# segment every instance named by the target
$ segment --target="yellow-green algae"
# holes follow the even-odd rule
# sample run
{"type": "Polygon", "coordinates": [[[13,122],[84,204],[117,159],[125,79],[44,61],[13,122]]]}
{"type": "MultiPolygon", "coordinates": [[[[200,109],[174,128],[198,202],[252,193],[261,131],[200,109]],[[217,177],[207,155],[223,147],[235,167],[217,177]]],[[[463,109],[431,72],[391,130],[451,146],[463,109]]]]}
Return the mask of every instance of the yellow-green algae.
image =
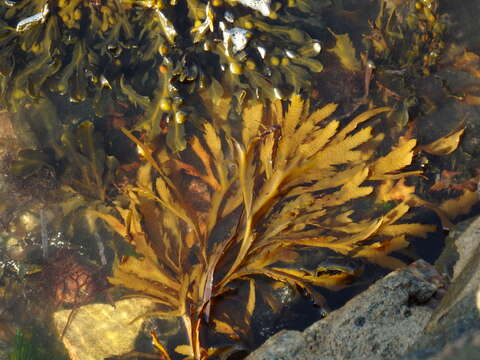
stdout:
{"type": "MultiPolygon", "coordinates": [[[[228,93],[240,102],[247,97],[265,99],[283,98],[292,93],[310,89],[312,74],[321,71],[323,67],[318,57],[322,47],[318,39],[325,30],[321,20],[321,10],[330,2],[309,0],[253,1],[191,0],[183,1],[91,0],[55,1],[38,0],[8,1],[0,3],[0,104],[14,111],[22,104],[35,102],[39,98],[60,95],[74,103],[90,101],[98,114],[105,113],[113,101],[132,104],[146,115],[138,126],[148,129],[153,136],[161,131],[161,122],[182,136],[184,122],[193,109],[187,102],[188,95],[205,91],[214,99],[228,93]]],[[[178,139],[169,142],[179,149],[184,146],[178,139]]]]}

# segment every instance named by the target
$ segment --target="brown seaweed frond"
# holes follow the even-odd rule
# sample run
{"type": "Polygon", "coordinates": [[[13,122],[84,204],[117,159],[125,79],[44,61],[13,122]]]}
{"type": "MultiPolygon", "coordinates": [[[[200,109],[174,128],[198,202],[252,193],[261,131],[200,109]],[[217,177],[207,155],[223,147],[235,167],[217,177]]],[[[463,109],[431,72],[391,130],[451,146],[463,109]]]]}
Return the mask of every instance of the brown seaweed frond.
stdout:
{"type": "MultiPolygon", "coordinates": [[[[209,351],[202,346],[199,333],[202,322],[213,323],[216,331],[238,340],[239,333],[225,316],[214,314],[212,300],[226,294],[242,280],[249,280],[249,289],[246,297],[243,326],[248,327],[254,310],[256,293],[255,280],[262,276],[302,289],[316,298],[315,286],[338,290],[359,274],[345,267],[317,266],[311,270],[303,268],[298,261],[308,248],[312,251],[325,250],[347,257],[359,257],[389,268],[401,267],[402,263],[388,254],[408,245],[406,235],[425,236],[434,227],[415,223],[399,223],[410,208],[406,202],[398,202],[394,208],[385,213],[368,212],[369,217],[358,219],[354,217],[353,203],[370,195],[382,180],[401,179],[417,172],[401,172],[411,163],[416,140],[402,141],[381,158],[374,153],[384,136],[373,134],[373,128],[365,123],[391,109],[385,107],[370,109],[344,124],[330,118],[338,106],[331,103],[311,113],[308,103],[299,96],[293,96],[287,108],[280,100],[268,106],[257,104],[243,110],[242,133],[235,139],[206,122],[202,137],[192,137],[184,156],[174,160],[163,154],[155,154],[145,149],[146,163],[140,168],[136,185],[124,189],[130,201],[128,207],[117,207],[121,219],[106,214],[95,213],[134,246],[142,258],[129,257],[116,263],[110,282],[127,288],[158,303],[158,309],[153,315],[163,317],[174,316],[182,318],[189,340],[188,350],[181,351],[196,359],[203,358],[209,351]]],[[[143,144],[125,129],[127,135],[142,148],[143,144]]]]}

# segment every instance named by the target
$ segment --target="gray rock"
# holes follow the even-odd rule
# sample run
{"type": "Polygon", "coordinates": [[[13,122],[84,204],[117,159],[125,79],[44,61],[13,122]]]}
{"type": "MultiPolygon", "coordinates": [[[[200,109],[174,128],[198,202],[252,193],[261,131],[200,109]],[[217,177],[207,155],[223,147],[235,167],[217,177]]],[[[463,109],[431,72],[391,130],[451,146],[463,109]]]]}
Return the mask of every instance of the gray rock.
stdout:
{"type": "Polygon", "coordinates": [[[426,359],[444,350],[460,339],[468,337],[480,329],[479,303],[480,297],[480,217],[473,221],[455,242],[458,259],[453,269],[452,285],[438,307],[434,312],[423,334],[403,359],[426,359]]]}
{"type": "Polygon", "coordinates": [[[459,256],[455,242],[468,228],[476,219],[472,218],[455,225],[449,232],[448,236],[445,240],[445,246],[441,254],[435,263],[435,268],[441,273],[446,275],[449,279],[453,278],[454,267],[458,260],[459,256]]]}
{"type": "Polygon", "coordinates": [[[322,360],[345,359],[392,359],[413,360],[480,359],[480,217],[460,224],[451,231],[446,248],[436,265],[439,270],[451,276],[451,285],[446,289],[446,282],[433,267],[422,261],[418,261],[407,268],[393,272],[350,301],[343,307],[335,311],[302,332],[292,331],[284,331],[274,336],[247,358],[251,360],[296,359],[315,359],[322,360]]]}
{"type": "Polygon", "coordinates": [[[261,348],[248,356],[246,360],[287,360],[295,358],[301,353],[303,348],[307,345],[305,337],[303,333],[299,331],[288,330],[283,330],[273,336],[264,343],[261,348]]]}
{"type": "Polygon", "coordinates": [[[435,297],[446,284],[435,268],[421,260],[406,268],[393,272],[350,301],[340,309],[336,310],[301,333],[296,331],[284,331],[277,334],[267,341],[265,345],[251,354],[247,360],[304,359],[332,360],[337,359],[392,359],[405,352],[420,334],[431,317],[434,308],[439,300],[435,297]]]}
{"type": "Polygon", "coordinates": [[[438,354],[430,358],[430,360],[449,360],[453,359],[458,360],[465,360],[480,359],[480,332],[476,331],[476,332],[462,336],[462,337],[454,342],[449,344],[438,354]]]}

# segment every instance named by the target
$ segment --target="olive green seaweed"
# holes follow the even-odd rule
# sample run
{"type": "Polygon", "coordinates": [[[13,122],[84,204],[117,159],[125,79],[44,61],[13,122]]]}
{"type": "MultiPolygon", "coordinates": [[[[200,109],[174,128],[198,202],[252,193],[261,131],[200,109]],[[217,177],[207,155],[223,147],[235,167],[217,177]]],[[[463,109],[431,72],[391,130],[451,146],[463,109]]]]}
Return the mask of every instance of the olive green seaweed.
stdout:
{"type": "Polygon", "coordinates": [[[158,135],[160,121],[177,123],[168,127],[173,133],[166,141],[176,151],[185,149],[184,128],[181,123],[193,112],[188,110],[190,94],[206,91],[217,96],[228,93],[238,99],[249,98],[273,99],[288,96],[291,92],[310,91],[312,74],[322,71],[323,67],[319,59],[321,44],[316,38],[324,32],[321,16],[322,10],[329,3],[310,0],[294,2],[283,0],[268,4],[268,14],[264,11],[257,11],[255,5],[233,1],[219,3],[202,0],[182,2],[119,0],[105,2],[73,0],[59,0],[55,6],[42,0],[28,0],[20,2],[0,4],[0,51],[2,55],[0,62],[0,104],[14,111],[27,104],[34,105],[39,99],[58,94],[75,103],[92,100],[97,114],[106,114],[109,102],[124,101],[139,112],[138,123],[143,124],[151,139],[158,135]],[[317,21],[309,23],[306,18],[316,12],[317,21]],[[171,103],[175,105],[158,107],[160,103],[171,103]]]}
{"type": "Polygon", "coordinates": [[[67,360],[68,358],[62,351],[58,349],[58,344],[51,343],[52,339],[47,336],[42,338],[40,334],[42,330],[37,327],[34,327],[25,331],[18,329],[12,344],[13,350],[8,355],[8,360],[43,360],[47,359],[56,360],[67,360]]]}

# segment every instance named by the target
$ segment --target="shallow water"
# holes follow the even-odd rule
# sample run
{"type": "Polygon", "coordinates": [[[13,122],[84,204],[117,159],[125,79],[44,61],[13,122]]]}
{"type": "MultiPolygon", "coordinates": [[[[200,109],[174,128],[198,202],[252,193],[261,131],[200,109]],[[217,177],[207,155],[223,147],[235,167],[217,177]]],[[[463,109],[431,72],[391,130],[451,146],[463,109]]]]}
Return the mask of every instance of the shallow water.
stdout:
{"type": "MultiPolygon", "coordinates": [[[[348,124],[353,117],[373,107],[389,106],[394,110],[369,122],[376,134],[384,133],[384,140],[375,150],[375,157],[385,156],[402,138],[415,137],[420,145],[407,171],[423,171],[422,176],[409,176],[404,186],[389,191],[399,196],[382,202],[374,199],[379,192],[340,204],[336,215],[352,209],[354,223],[384,215],[408,195],[408,187],[414,186],[425,206],[413,206],[402,223],[434,224],[437,228],[424,239],[409,237],[410,246],[392,253],[393,258],[408,263],[420,257],[432,262],[439,256],[449,225],[434,209],[439,209],[452,224],[479,213],[474,201],[480,175],[479,153],[480,55],[476,17],[480,5],[473,3],[455,5],[426,0],[422,2],[394,1],[320,1],[307,17],[300,10],[310,1],[271,1],[272,16],[265,21],[264,10],[213,2],[210,10],[192,1],[168,5],[122,2],[80,4],[71,18],[63,1],[51,6],[44,22],[29,18],[31,29],[18,28],[19,14],[46,12],[42,1],[3,2],[0,26],[1,75],[0,152],[2,174],[0,190],[0,358],[27,359],[68,358],[59,340],[60,326],[52,326],[52,312],[97,303],[110,304],[133,291],[109,285],[107,278],[119,263],[150,256],[135,241],[136,232],[122,238],[89,211],[119,216],[115,209],[126,208],[135,202],[127,191],[141,182],[141,166],[147,162],[150,150],[164,167],[156,172],[172,182],[186,198],[174,204],[206,225],[216,191],[220,192],[218,168],[209,175],[207,157],[213,158],[212,136],[205,141],[203,154],[192,147],[193,138],[201,138],[204,124],[212,123],[219,135],[227,171],[236,172],[233,137],[239,143],[247,128],[257,128],[253,143],[282,142],[284,128],[256,117],[244,127],[239,112],[257,101],[267,104],[282,96],[285,110],[291,93],[300,90],[315,110],[331,102],[340,104],[330,120],[348,124]],[[420,148],[465,126],[458,150],[440,157],[420,148]],[[47,56],[39,44],[56,33],[42,32],[56,16],[60,19],[65,53],[53,52],[47,56]],[[101,6],[118,12],[118,21],[105,20],[106,31],[89,16],[101,6]],[[137,16],[146,7],[164,20],[143,24],[137,16]],[[146,33],[128,34],[128,20],[144,25],[146,33]],[[471,192],[471,199],[448,206],[443,202],[471,192]],[[134,144],[120,128],[129,128],[146,148],[134,144]],[[252,33],[246,37],[229,19],[238,19],[252,33]],[[81,40],[93,47],[82,56],[81,40]],[[165,41],[174,26],[180,36],[165,41]],[[296,28],[306,32],[310,38],[287,31],[296,28]],[[216,49],[205,55],[198,44],[216,49]],[[174,6],[189,17],[175,17],[174,6]],[[87,25],[98,26],[99,39],[87,25]],[[226,34],[237,38],[228,43],[226,34]],[[304,55],[287,53],[287,48],[304,55]]],[[[258,274],[233,280],[205,308],[192,300],[190,311],[201,308],[201,319],[218,319],[215,326],[199,319],[199,335],[203,348],[225,348],[244,354],[281,329],[302,329],[343,304],[390,270],[382,263],[373,264],[367,255],[354,258],[359,249],[343,254],[300,247],[268,266],[298,271],[305,277],[354,273],[348,285],[335,291],[313,286],[324,298],[312,296],[300,286],[283,286],[258,274]]],[[[171,219],[148,202],[139,202],[142,231],[147,233],[162,269],[176,275],[162,256],[172,252],[192,277],[202,260],[201,247],[190,238],[194,224],[171,219]],[[188,252],[163,247],[167,238],[176,236],[188,252]]],[[[147,319],[131,350],[153,354],[159,351],[152,343],[152,331],[175,359],[174,348],[189,341],[187,321],[147,319]]],[[[242,228],[248,213],[241,205],[212,227],[205,250],[209,257],[218,256],[214,246],[227,243],[249,231],[242,228]]],[[[214,293],[239,253],[240,244],[228,246],[213,268],[210,286],[214,293]]],[[[291,199],[279,197],[253,233],[260,234],[291,199]]],[[[102,326],[91,317],[84,330],[102,337],[102,326]]],[[[258,178],[251,188],[258,198],[263,179],[258,178]]],[[[327,197],[339,189],[333,188],[315,195],[327,197]]],[[[193,282],[187,299],[193,299],[197,291],[193,282]]],[[[315,225],[308,222],[303,230],[310,234],[315,225]]],[[[368,180],[364,186],[377,186],[375,180],[368,180]]],[[[343,172],[348,163],[334,168],[343,172]]]]}

